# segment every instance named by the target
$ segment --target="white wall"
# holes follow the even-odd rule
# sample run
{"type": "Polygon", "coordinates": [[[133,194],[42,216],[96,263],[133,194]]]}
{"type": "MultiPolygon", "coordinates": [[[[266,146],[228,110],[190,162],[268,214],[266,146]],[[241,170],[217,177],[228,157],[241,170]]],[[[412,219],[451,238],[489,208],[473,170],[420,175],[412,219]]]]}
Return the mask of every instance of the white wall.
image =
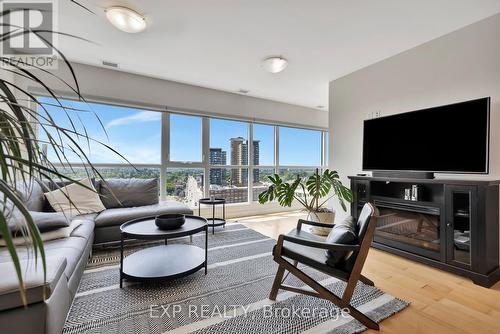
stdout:
{"type": "Polygon", "coordinates": [[[339,171],[347,183],[347,176],[362,172],[362,123],[372,112],[381,111],[382,116],[452,103],[491,95],[491,131],[490,154],[490,175],[486,178],[500,178],[500,14],[498,14],[370,66],[333,81],[330,84],[329,120],[330,138],[329,167],[339,171]]]}
{"type": "MultiPolygon", "coordinates": [[[[82,95],[88,99],[114,103],[149,107],[162,110],[166,107],[194,112],[200,114],[208,114],[226,117],[241,118],[260,121],[265,121],[316,128],[328,128],[328,113],[324,111],[263,99],[170,81],[153,78],[95,66],[73,63],[74,68],[80,87],[82,95]]],[[[52,89],[56,89],[65,94],[71,91],[57,80],[46,77],[52,89]]],[[[66,67],[61,64],[55,74],[71,82],[70,74],[66,67]]],[[[24,87],[37,87],[33,83],[18,77],[19,84],[24,87]]]]}

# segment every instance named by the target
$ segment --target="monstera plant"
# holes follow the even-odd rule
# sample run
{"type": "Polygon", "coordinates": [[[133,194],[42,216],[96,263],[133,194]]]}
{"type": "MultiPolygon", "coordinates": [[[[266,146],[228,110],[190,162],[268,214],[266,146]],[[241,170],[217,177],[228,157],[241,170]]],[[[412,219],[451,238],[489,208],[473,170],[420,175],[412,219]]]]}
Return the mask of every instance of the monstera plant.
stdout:
{"type": "MultiPolygon", "coordinates": [[[[89,177],[102,178],[88,158],[91,144],[101,145],[119,155],[107,144],[96,141],[89,137],[79,115],[83,112],[87,113],[92,111],[65,107],[60,98],[52,88],[50,82],[56,81],[65,85],[65,90],[72,93],[75,99],[85,101],[81,94],[75,73],[70,63],[62,53],[44,37],[47,33],[64,35],[69,38],[75,37],[59,32],[26,28],[13,25],[4,20],[14,10],[5,10],[0,13],[0,21],[2,28],[0,43],[8,43],[10,39],[21,37],[28,34],[33,34],[52,48],[60,60],[60,66],[65,67],[72,80],[67,81],[48,70],[32,64],[22,63],[4,55],[0,56],[0,162],[1,168],[0,191],[0,235],[4,240],[18,278],[22,301],[26,303],[23,275],[23,270],[17,248],[14,244],[9,225],[9,221],[15,214],[22,217],[21,231],[27,248],[30,253],[30,257],[45,275],[46,267],[44,248],[40,232],[33,220],[18,191],[21,187],[29,190],[35,179],[64,180],[76,183],[88,188],[83,184],[59,172],[56,165],[72,170],[72,166],[68,159],[68,154],[79,157],[89,177]],[[58,112],[64,113],[71,126],[66,128],[57,124],[46,110],[47,104],[42,104],[37,97],[28,90],[16,83],[15,76],[28,81],[30,86],[37,86],[44,90],[41,95],[51,96],[53,102],[51,106],[57,108],[58,112]],[[45,147],[55,154],[56,161],[48,161],[45,147]]],[[[85,9],[82,5],[74,1],[69,1],[85,9]]]]}
{"type": "MultiPolygon", "coordinates": [[[[267,189],[259,195],[259,203],[264,204],[276,200],[282,207],[291,207],[292,203],[295,201],[301,204],[311,220],[319,222],[333,224],[335,216],[335,212],[325,207],[333,197],[337,197],[341,207],[346,211],[346,202],[352,202],[352,194],[351,190],[343,185],[337,172],[327,169],[320,173],[319,169],[316,169],[314,174],[308,177],[302,178],[298,174],[294,180],[290,182],[286,182],[277,174],[268,177],[271,183],[267,189]]],[[[318,234],[325,234],[329,230],[320,228],[316,228],[312,230],[318,234]]]]}

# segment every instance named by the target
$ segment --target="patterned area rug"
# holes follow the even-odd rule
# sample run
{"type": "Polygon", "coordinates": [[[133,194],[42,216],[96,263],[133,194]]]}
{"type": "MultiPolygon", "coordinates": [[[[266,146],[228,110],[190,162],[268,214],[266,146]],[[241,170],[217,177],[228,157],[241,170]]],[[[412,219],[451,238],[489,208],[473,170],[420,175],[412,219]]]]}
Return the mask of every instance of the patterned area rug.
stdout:
{"type": "MultiPolygon", "coordinates": [[[[190,276],[163,283],[138,283],[124,281],[124,287],[119,289],[119,248],[113,248],[94,251],[92,261],[88,264],[64,328],[63,334],[98,333],[300,333],[357,333],[366,329],[363,325],[329,302],[317,298],[281,291],[275,303],[267,299],[277,267],[270,254],[275,241],[240,224],[230,224],[224,229],[217,230],[215,235],[209,234],[208,273],[205,277],[203,269],[190,276]]],[[[353,304],[378,322],[407,307],[408,303],[387,294],[376,288],[359,283],[354,293],[353,304]]],[[[305,269],[307,273],[338,294],[342,293],[345,283],[313,270],[305,269]]],[[[152,244],[135,244],[126,245],[125,255],[152,244]]],[[[285,283],[304,288],[303,283],[290,275],[285,283]]],[[[204,233],[193,237],[194,244],[204,247],[204,233]]],[[[189,243],[189,238],[179,238],[168,243],[189,243]]]]}

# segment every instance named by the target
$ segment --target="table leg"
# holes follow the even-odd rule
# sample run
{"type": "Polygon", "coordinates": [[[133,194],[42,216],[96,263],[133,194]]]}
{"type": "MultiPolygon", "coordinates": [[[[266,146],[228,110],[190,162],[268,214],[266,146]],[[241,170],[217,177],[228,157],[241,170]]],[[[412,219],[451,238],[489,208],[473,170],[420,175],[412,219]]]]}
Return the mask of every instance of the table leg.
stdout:
{"type": "Polygon", "coordinates": [[[120,252],[120,285],[119,283],[120,288],[122,288],[123,270],[123,252],[124,238],[122,233],[121,235],[120,252]]]}
{"type": "Polygon", "coordinates": [[[212,222],[213,223],[212,228],[212,234],[214,234],[215,222],[215,204],[213,204],[212,207],[213,207],[212,222]]]}
{"type": "Polygon", "coordinates": [[[205,232],[206,232],[205,237],[205,275],[207,275],[208,259],[207,261],[208,255],[208,227],[207,225],[205,232]]]}
{"type": "Polygon", "coordinates": [[[225,205],[225,201],[223,204],[223,215],[224,223],[223,227],[224,229],[226,224],[226,220],[225,205]]]}
{"type": "Polygon", "coordinates": [[[198,216],[201,216],[201,203],[198,203],[198,216]]]}
{"type": "Polygon", "coordinates": [[[192,245],[193,241],[193,236],[192,235],[188,236],[190,237],[190,242],[192,245]]]}
{"type": "Polygon", "coordinates": [[[168,243],[168,239],[165,239],[164,242],[165,245],[169,244],[168,243]]]}

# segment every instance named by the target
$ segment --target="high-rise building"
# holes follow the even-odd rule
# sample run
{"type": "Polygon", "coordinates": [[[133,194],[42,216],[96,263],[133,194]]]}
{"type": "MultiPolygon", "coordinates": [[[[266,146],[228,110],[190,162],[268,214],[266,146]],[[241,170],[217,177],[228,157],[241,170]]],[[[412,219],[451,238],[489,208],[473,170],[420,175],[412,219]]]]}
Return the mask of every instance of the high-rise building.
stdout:
{"type": "MultiPolygon", "coordinates": [[[[226,165],[226,152],[220,148],[210,148],[210,152],[209,161],[210,165],[226,165]]],[[[210,184],[221,185],[225,184],[226,180],[226,168],[211,168],[209,174],[210,184]]]]}
{"type": "MultiPolygon", "coordinates": [[[[258,166],[259,164],[259,149],[260,151],[259,145],[260,141],[258,140],[254,140],[253,143],[253,164],[254,166],[258,166]]],[[[258,168],[254,168],[253,171],[253,182],[259,182],[260,176],[260,171],[258,168]]]]}
{"type": "MultiPolygon", "coordinates": [[[[231,158],[231,165],[248,165],[248,140],[241,137],[230,138],[231,158]]],[[[233,185],[241,186],[242,185],[246,185],[248,180],[248,176],[247,169],[239,168],[234,168],[231,173],[232,179],[231,181],[233,185]]],[[[257,166],[259,163],[259,141],[254,139],[253,144],[253,164],[257,166]]],[[[259,180],[259,169],[254,169],[253,174],[253,178],[254,182],[259,180]]]]}

